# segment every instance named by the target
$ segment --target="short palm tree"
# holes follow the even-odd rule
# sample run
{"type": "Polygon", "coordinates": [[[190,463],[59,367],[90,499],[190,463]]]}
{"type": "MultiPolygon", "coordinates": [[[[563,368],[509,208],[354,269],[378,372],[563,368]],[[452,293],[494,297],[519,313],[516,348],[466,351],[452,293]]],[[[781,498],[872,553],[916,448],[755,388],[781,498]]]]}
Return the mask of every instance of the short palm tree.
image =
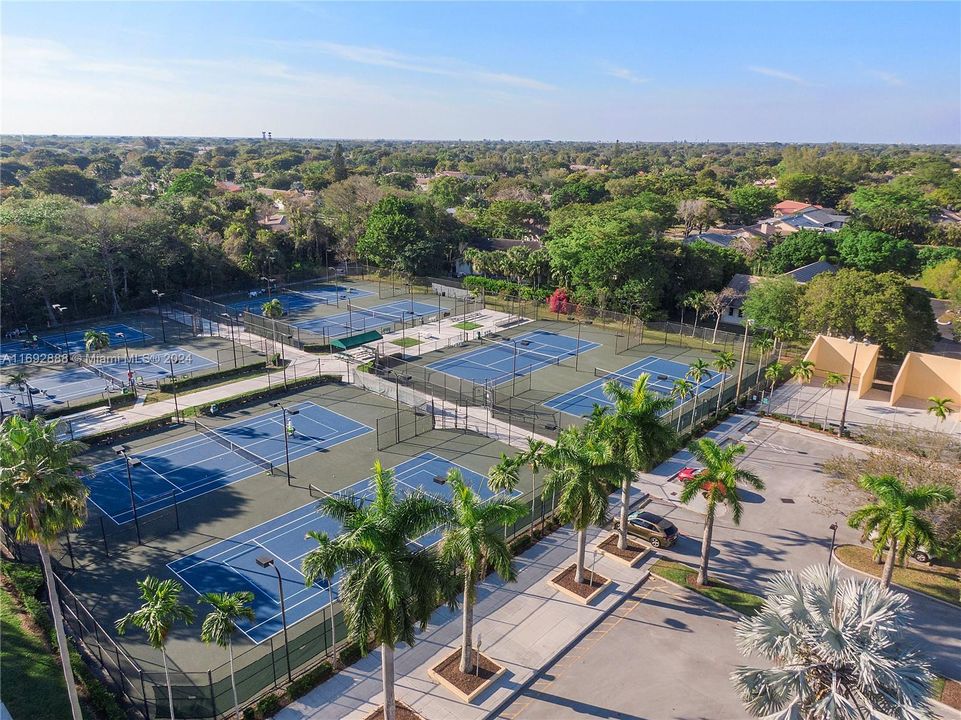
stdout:
{"type": "Polygon", "coordinates": [[[848,526],[861,530],[865,538],[870,538],[874,543],[877,557],[887,553],[881,579],[881,587],[889,587],[896,559],[903,562],[908,555],[920,546],[925,546],[932,550],[935,542],[932,524],[922,513],[954,499],[955,493],[951,487],[943,484],[924,484],[908,487],[899,479],[890,475],[877,476],[863,475],[858,482],[861,488],[875,496],[875,501],[856,510],[848,517],[848,526]]]}
{"type": "Polygon", "coordinates": [[[36,544],[41,559],[62,668],[74,720],[82,719],[76,688],[49,550],[61,533],[80,528],[86,521],[88,489],[79,477],[86,468],[74,459],[84,446],[74,441],[62,442],[58,439],[57,422],[45,423],[41,417],[27,420],[15,415],[6,419],[0,427],[0,511],[4,523],[13,529],[17,541],[36,544]]]}
{"type": "Polygon", "coordinates": [[[927,410],[927,414],[932,414],[939,420],[939,425],[943,425],[948,416],[955,411],[951,406],[954,402],[951,398],[932,396],[927,399],[930,404],[927,410]]]}
{"type": "Polygon", "coordinates": [[[797,383],[799,387],[795,416],[796,421],[800,413],[801,397],[800,399],[801,388],[813,378],[815,369],[815,365],[813,361],[802,359],[790,368],[790,373],[792,377],[797,383]]]}
{"type": "MultiPolygon", "coordinates": [[[[681,422],[683,415],[682,408],[687,399],[693,396],[694,390],[694,385],[687,378],[674,378],[672,385],[671,396],[677,403],[677,407],[678,415],[677,419],[676,432],[680,433],[681,422]]],[[[693,413],[692,415],[692,425],[693,423],[693,413]]]]}
{"type": "Polygon", "coordinates": [[[549,445],[544,441],[530,437],[527,440],[527,449],[522,452],[520,456],[522,463],[528,467],[532,473],[531,528],[532,536],[535,528],[536,514],[537,482],[537,476],[543,465],[545,454],[549,445]]]}
{"type": "Polygon", "coordinates": [[[219,646],[226,648],[228,652],[231,682],[236,718],[240,720],[241,716],[235,678],[232,638],[237,629],[236,621],[241,620],[254,620],[254,611],[250,606],[254,599],[254,594],[248,590],[232,593],[205,593],[199,598],[198,603],[210,605],[213,609],[204,618],[201,629],[201,640],[206,643],[215,643],[219,646]]]}
{"type": "Polygon", "coordinates": [[[180,602],[179,597],[183,589],[179,582],[171,579],[162,580],[148,575],[143,581],[137,581],[143,603],[139,609],[117,620],[116,627],[119,634],[123,635],[131,625],[139,628],[146,633],[149,645],[161,652],[168,693],[170,719],[174,720],[174,703],[165,648],[166,640],[170,630],[175,622],[181,621],[187,624],[193,623],[194,613],[191,607],[180,602]]]}
{"type": "Polygon", "coordinates": [[[675,435],[671,427],[662,423],[661,416],[674,405],[672,399],[658,394],[648,387],[650,376],[642,373],[629,390],[616,380],[608,381],[603,388],[605,394],[613,404],[613,409],[599,418],[598,431],[613,449],[615,457],[623,459],[628,465],[622,479],[619,536],[618,544],[621,549],[628,549],[627,529],[630,500],[630,487],[638,472],[647,471],[674,447],[675,435]]]}
{"type": "Polygon", "coordinates": [[[544,482],[543,495],[556,491],[559,495],[557,502],[557,513],[562,522],[571,522],[577,534],[577,552],[575,581],[583,584],[586,549],[586,531],[591,525],[602,526],[608,522],[609,495],[612,486],[621,483],[625,469],[624,463],[616,457],[610,444],[588,428],[569,427],[560,432],[557,443],[547,451],[545,465],[549,470],[544,482]]]}
{"type": "Polygon", "coordinates": [[[110,343],[110,338],[107,332],[91,329],[84,332],[84,345],[87,353],[94,353],[102,351],[109,347],[110,343]]]}
{"type": "MultiPolygon", "coordinates": [[[[284,309],[282,304],[278,298],[274,298],[264,302],[261,309],[263,316],[274,321],[281,319],[284,313],[284,309]]],[[[273,337],[274,353],[276,353],[277,333],[276,322],[272,322],[273,332],[273,337]]]]}
{"type": "Polygon", "coordinates": [[[780,362],[776,361],[772,363],[765,369],[764,374],[765,380],[769,383],[768,392],[769,397],[773,394],[773,390],[775,385],[782,375],[784,368],[780,362]]]}
{"type": "Polygon", "coordinates": [[[18,371],[9,375],[6,383],[6,387],[11,388],[16,388],[20,393],[26,397],[29,410],[29,416],[32,418],[35,414],[35,409],[28,376],[24,371],[18,371]]]}
{"type": "Polygon", "coordinates": [[[698,585],[707,585],[709,561],[714,523],[717,507],[723,505],[729,508],[734,525],[739,525],[744,510],[737,493],[738,485],[745,484],[759,490],[764,490],[764,484],[756,474],[737,466],[736,459],[746,451],[746,445],[739,444],[722,447],[709,438],[699,438],[688,449],[704,469],[685,482],[679,497],[682,503],[689,503],[695,496],[702,495],[707,502],[702,542],[701,560],[696,581],[698,585]]]}
{"type": "Polygon", "coordinates": [[[902,638],[910,623],[909,598],[866,581],[840,577],[837,569],[814,565],[797,575],[791,572],[780,573],[769,582],[765,602],[758,614],[741,619],[735,631],[742,654],[757,654],[766,659],[764,668],[738,667],[731,677],[749,713],[755,717],[854,720],[873,718],[912,720],[931,717],[929,698],[933,676],[925,659],[902,638]]]}
{"type": "MultiPolygon", "coordinates": [[[[836,387],[845,383],[847,379],[845,375],[835,372],[828,371],[826,374],[823,385],[826,389],[831,390],[836,387]]],[[[827,410],[825,416],[825,428],[827,428],[829,424],[829,418],[831,407],[830,399],[833,393],[828,396],[827,410]]]]}
{"type": "Polygon", "coordinates": [[[756,386],[760,381],[760,375],[766,356],[774,349],[774,340],[772,336],[765,334],[757,336],[754,340],[752,344],[758,351],[758,363],[755,382],[756,386]]]}
{"type": "Polygon", "coordinates": [[[509,456],[502,452],[498,463],[493,466],[489,469],[488,480],[488,485],[491,491],[497,493],[503,492],[512,493],[519,482],[519,472],[522,465],[521,455],[513,455],[509,456]]]}
{"type": "Polygon", "coordinates": [[[505,581],[512,582],[516,579],[516,571],[511,560],[511,552],[504,535],[504,527],[515,523],[526,511],[526,505],[512,499],[497,496],[485,502],[464,482],[459,470],[451,469],[447,476],[447,484],[452,493],[449,523],[441,543],[440,552],[442,559],[463,573],[463,626],[460,671],[466,675],[472,668],[472,646],[473,608],[476,598],[476,584],[483,576],[487,567],[492,567],[505,581]]]}
{"type": "Polygon", "coordinates": [[[413,646],[415,626],[426,627],[433,610],[446,600],[453,609],[456,597],[450,570],[433,550],[420,548],[411,542],[445,522],[450,512],[442,501],[423,492],[397,497],[395,475],[376,461],[373,473],[374,498],[369,502],[357,497],[330,496],[320,503],[319,512],[340,522],[342,532],[332,539],[313,531],[307,534],[319,544],[303,558],[302,569],[308,583],[343,572],[339,594],[348,631],[364,654],[371,640],[381,646],[385,720],[395,720],[394,649],[401,641],[413,646]]]}
{"type": "Polygon", "coordinates": [[[692,428],[696,423],[696,416],[698,408],[698,400],[700,392],[701,383],[705,380],[709,379],[712,375],[709,369],[710,365],[704,360],[698,357],[689,367],[685,376],[695,383],[692,423],[692,428]]]}
{"type": "Polygon", "coordinates": [[[733,352],[723,351],[718,353],[711,366],[721,374],[721,382],[719,388],[715,416],[719,415],[724,392],[725,383],[728,375],[737,364],[736,358],[733,352]]]}

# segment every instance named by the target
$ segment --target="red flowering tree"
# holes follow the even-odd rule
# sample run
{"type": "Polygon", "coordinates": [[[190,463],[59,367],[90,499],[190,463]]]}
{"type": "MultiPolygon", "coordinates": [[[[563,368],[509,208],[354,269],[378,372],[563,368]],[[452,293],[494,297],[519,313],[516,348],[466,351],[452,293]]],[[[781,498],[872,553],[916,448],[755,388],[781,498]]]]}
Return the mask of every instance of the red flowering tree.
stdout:
{"type": "Polygon", "coordinates": [[[572,307],[567,290],[564,288],[557,288],[547,299],[548,306],[551,312],[562,314],[571,314],[572,307]]]}

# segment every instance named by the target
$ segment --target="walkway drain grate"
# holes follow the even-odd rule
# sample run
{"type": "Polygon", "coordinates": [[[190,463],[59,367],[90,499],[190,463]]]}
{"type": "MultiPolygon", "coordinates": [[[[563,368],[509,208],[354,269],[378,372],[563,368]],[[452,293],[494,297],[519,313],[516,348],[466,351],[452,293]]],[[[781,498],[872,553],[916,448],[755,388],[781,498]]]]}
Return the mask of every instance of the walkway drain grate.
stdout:
{"type": "Polygon", "coordinates": [[[785,504],[795,504],[795,500],[791,498],[781,498],[781,502],[785,504]]]}

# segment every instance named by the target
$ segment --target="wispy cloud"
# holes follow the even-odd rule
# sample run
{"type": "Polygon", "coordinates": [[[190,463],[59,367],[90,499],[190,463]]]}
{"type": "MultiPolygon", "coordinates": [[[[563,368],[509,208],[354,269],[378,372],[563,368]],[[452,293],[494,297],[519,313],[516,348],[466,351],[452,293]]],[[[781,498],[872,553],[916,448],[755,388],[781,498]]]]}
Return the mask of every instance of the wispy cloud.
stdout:
{"type": "Polygon", "coordinates": [[[890,86],[896,87],[905,85],[904,81],[901,78],[894,74],[886,71],[878,70],[869,70],[868,73],[886,84],[890,86]]]}
{"type": "Polygon", "coordinates": [[[649,82],[649,78],[640,76],[634,71],[628,68],[611,65],[606,65],[604,71],[606,74],[633,84],[643,84],[649,82]]]}
{"type": "Polygon", "coordinates": [[[811,82],[795,74],[778,69],[761,66],[748,66],[748,70],[754,73],[786,81],[803,86],[811,86],[811,82]]]}

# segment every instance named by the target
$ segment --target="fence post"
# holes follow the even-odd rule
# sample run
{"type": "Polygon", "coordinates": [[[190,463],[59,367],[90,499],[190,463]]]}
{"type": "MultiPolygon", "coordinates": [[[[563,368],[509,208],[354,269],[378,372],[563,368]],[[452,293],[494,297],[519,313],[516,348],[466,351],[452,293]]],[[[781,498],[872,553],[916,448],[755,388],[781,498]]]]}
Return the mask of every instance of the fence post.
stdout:
{"type": "Polygon", "coordinates": [[[108,558],[110,556],[105,527],[104,520],[102,514],[99,518],[100,525],[105,554],[108,558]]]}
{"type": "Polygon", "coordinates": [[[209,667],[207,671],[208,679],[208,684],[210,693],[211,703],[212,717],[215,718],[218,716],[216,704],[216,698],[212,678],[212,673],[209,667]]]}
{"type": "Polygon", "coordinates": [[[270,651],[272,670],[274,687],[276,688],[278,685],[275,657],[275,651],[273,638],[271,637],[269,641],[270,643],[270,651]]]}
{"type": "Polygon", "coordinates": [[[148,697],[146,691],[143,670],[138,668],[138,673],[141,686],[144,706],[144,712],[145,718],[149,719],[149,706],[148,697]]]}

